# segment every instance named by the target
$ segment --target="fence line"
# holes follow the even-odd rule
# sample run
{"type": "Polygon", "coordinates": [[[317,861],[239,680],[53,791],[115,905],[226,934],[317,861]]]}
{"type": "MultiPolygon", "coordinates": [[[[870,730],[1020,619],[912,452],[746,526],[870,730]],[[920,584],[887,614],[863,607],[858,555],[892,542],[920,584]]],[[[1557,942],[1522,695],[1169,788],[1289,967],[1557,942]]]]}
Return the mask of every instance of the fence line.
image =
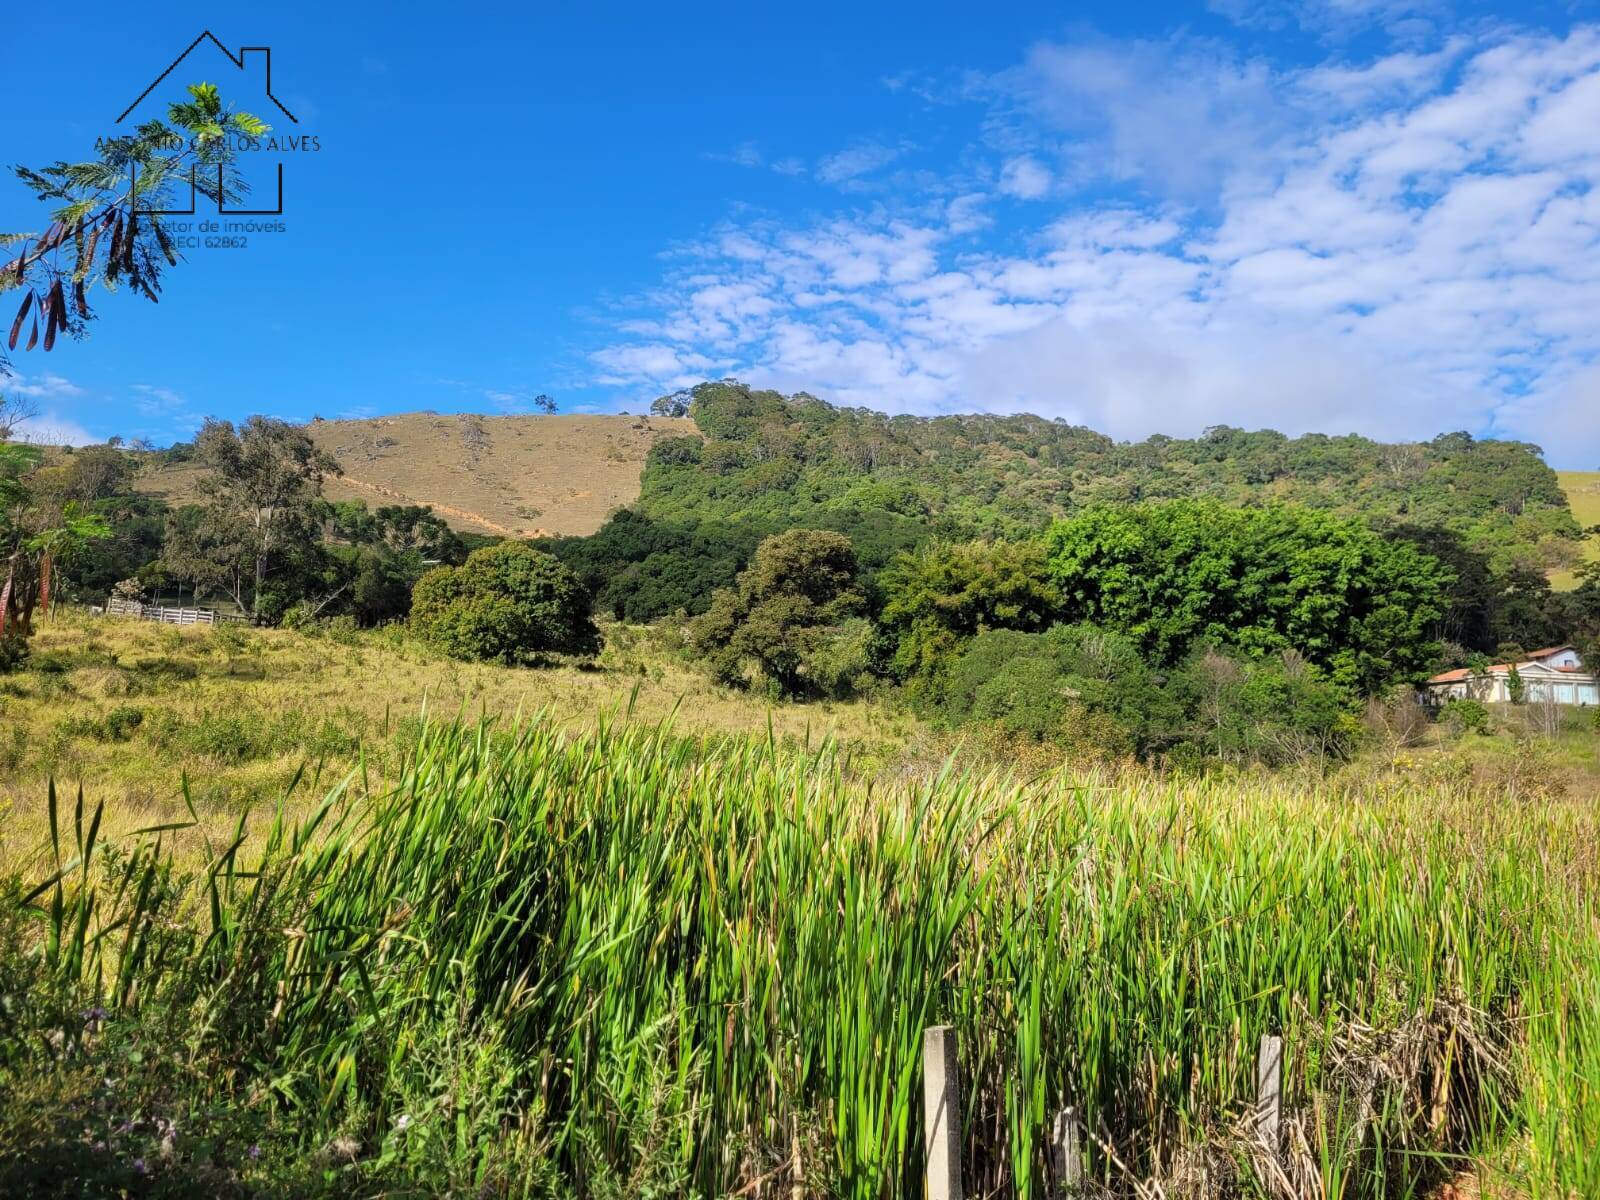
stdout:
{"type": "Polygon", "coordinates": [[[106,615],[127,617],[183,626],[200,624],[213,625],[223,622],[248,620],[241,615],[222,613],[212,609],[144,604],[140,602],[113,598],[108,600],[104,610],[106,615]]]}
{"type": "MultiPolygon", "coordinates": [[[[963,1200],[961,1107],[957,1039],[951,1026],[935,1026],[924,1029],[923,1055],[925,1174],[927,1200],[963,1200]]],[[[1281,1138],[1283,1039],[1275,1035],[1262,1035],[1259,1046],[1255,1114],[1256,1135],[1270,1159],[1279,1160],[1281,1138]]],[[[1060,1198],[1080,1195],[1086,1181],[1079,1110],[1069,1104],[1056,1112],[1049,1137],[1049,1154],[1053,1177],[1052,1194],[1060,1198]]]]}

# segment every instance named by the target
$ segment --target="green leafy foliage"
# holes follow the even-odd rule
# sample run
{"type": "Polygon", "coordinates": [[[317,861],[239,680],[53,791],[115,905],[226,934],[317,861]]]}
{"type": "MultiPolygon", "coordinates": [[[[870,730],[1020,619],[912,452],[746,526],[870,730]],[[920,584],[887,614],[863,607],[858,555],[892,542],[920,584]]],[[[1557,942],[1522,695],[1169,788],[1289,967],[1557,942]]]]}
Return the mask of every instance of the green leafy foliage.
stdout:
{"type": "Polygon", "coordinates": [[[168,524],[160,564],[167,576],[231,596],[241,609],[261,619],[277,620],[290,605],[305,595],[307,582],[315,582],[324,563],[319,546],[320,489],[323,476],[340,472],[337,461],[314,445],[303,429],[273,418],[253,416],[236,429],[231,422],[208,418],[195,441],[196,457],[213,470],[202,484],[203,502],[194,511],[168,524]]]}
{"type": "Polygon", "coordinates": [[[52,206],[48,226],[41,232],[3,235],[0,245],[20,245],[18,256],[0,265],[0,294],[16,288],[23,293],[4,349],[16,351],[25,321],[31,320],[25,350],[41,344],[44,351],[52,351],[59,333],[81,338],[93,316],[86,293],[96,285],[112,292],[123,284],[155,303],[164,273],[181,259],[157,211],[178,208],[191,187],[220,206],[240,201],[248,190],[235,166],[236,140],[263,135],[269,127],[252,115],[227,109],[215,84],[189,84],[190,101],[170,105],[167,121],[149,120],[129,134],[98,140],[95,159],[73,163],[62,160],[41,168],[13,167],[14,174],[44,203],[52,206]]]}
{"type": "MultiPolygon", "coordinates": [[[[593,583],[602,608],[634,621],[678,611],[702,612],[713,588],[727,585],[762,537],[791,528],[828,528],[851,537],[867,583],[901,551],[935,540],[1022,539],[1094,504],[1205,498],[1233,507],[1288,503],[1381,526],[1401,525],[1453,537],[1476,553],[1496,579],[1515,569],[1533,574],[1574,560],[1579,532],[1557,480],[1533,446],[1448,434],[1423,443],[1387,445],[1360,438],[1215,428],[1196,439],[1155,438],[1122,444],[1089,430],[1028,415],[972,415],[925,418],[835,407],[804,393],[786,396],[724,379],[661,398],[658,412],[691,415],[704,436],[664,438],[651,449],[637,501],[592,538],[545,543],[593,583]]],[[[1531,615],[1505,613],[1502,627],[1531,615]]]]}
{"type": "Polygon", "coordinates": [[[975,638],[951,667],[941,711],[952,724],[987,723],[1015,737],[1056,744],[1078,758],[1129,755],[1191,763],[1206,760],[1276,764],[1342,754],[1353,746],[1358,732],[1347,693],[1293,652],[1252,658],[1209,648],[1197,651],[1171,671],[1158,670],[1145,661],[1134,639],[1090,624],[1057,625],[1040,634],[997,629],[975,638]]]}
{"type": "Polygon", "coordinates": [[[456,657],[514,663],[530,662],[550,653],[590,654],[598,648],[598,632],[587,616],[587,599],[575,575],[555,558],[522,543],[504,542],[472,552],[460,566],[442,566],[426,573],[418,582],[412,594],[411,622],[420,634],[456,657]]]}
{"type": "Polygon", "coordinates": [[[899,557],[879,575],[878,588],[883,598],[880,622],[893,649],[888,666],[894,677],[910,683],[915,691],[938,695],[942,674],[966,641],[986,630],[1041,631],[1060,617],[1063,599],[1049,571],[1044,545],[1036,539],[1021,542],[979,541],[956,543],[937,542],[899,557]]]}
{"type": "Polygon", "coordinates": [[[1063,619],[1089,622],[1125,632],[1156,665],[1175,665],[1200,644],[1232,645],[1250,656],[1293,651],[1320,667],[1341,687],[1370,696],[1394,681],[1414,679],[1430,670],[1440,650],[1430,634],[1444,609],[1449,572],[1409,543],[1385,539],[1360,522],[1298,508],[1231,509],[1211,501],[1175,501],[1120,508],[1098,506],[1053,527],[1047,537],[1050,573],[1061,593],[1063,619]]]}
{"type": "Polygon", "coordinates": [[[845,635],[840,624],[863,610],[865,601],[856,587],[857,564],[849,539],[835,532],[795,530],[768,538],[759,545],[750,566],[740,574],[734,587],[720,590],[691,630],[693,644],[707,656],[712,672],[727,683],[744,683],[751,667],[786,695],[801,696],[825,683],[834,688],[859,673],[847,646],[863,646],[866,638],[858,624],[845,635]]]}
{"type": "Polygon", "coordinates": [[[1486,803],[1453,784],[1334,784],[1314,790],[1261,780],[1054,775],[1030,784],[951,771],[935,779],[864,785],[831,746],[806,756],[760,738],[708,744],[630,725],[576,733],[550,720],[512,728],[426,723],[405,748],[403,776],[388,787],[340,789],[213,840],[184,820],[109,839],[96,806],[49,797],[51,839],[0,881],[0,1193],[10,1195],[708,1197],[802,1192],[860,1200],[923,1195],[921,1051],[926,1026],[952,1025],[962,1060],[967,1181],[973,1195],[1042,1197],[1052,1192],[1045,1141],[1063,1096],[1083,1112],[1089,1173],[1114,1195],[1153,1194],[1199,1162],[1222,1164],[1236,1193],[1371,1198],[1434,1194],[1469,1161],[1510,1146],[1534,1196],[1593,1196],[1600,1169],[1600,1110],[1593,1104],[1598,1003],[1592,808],[1486,803]],[[1289,1047],[1282,1078],[1301,1148],[1277,1162],[1252,1151],[1257,1039],[1272,1031],[1289,1047]]]}

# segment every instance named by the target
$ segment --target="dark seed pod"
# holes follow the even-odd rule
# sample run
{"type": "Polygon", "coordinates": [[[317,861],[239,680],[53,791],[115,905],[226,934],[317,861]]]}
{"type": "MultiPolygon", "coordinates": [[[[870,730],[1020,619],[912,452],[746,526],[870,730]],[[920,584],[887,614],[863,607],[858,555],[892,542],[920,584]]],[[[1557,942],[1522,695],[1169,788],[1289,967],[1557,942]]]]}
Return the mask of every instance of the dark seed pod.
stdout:
{"type": "Polygon", "coordinates": [[[26,262],[28,250],[28,246],[25,242],[16,262],[16,266],[15,281],[17,286],[21,286],[24,282],[25,274],[24,267],[26,262]]]}
{"type": "Polygon", "coordinates": [[[84,279],[92,269],[95,255],[104,225],[104,223],[96,225],[90,230],[86,244],[80,253],[75,276],[80,281],[84,279]]]}
{"type": "Polygon", "coordinates": [[[123,232],[120,214],[118,214],[114,223],[111,227],[111,241],[108,253],[108,276],[114,275],[116,269],[120,266],[122,259],[121,249],[123,232]]]}
{"type": "Polygon", "coordinates": [[[86,300],[86,293],[83,281],[79,280],[74,282],[74,298],[77,310],[80,317],[87,319],[90,315],[86,300]]]}
{"type": "Polygon", "coordinates": [[[178,266],[178,261],[170,239],[158,220],[154,220],[151,224],[163,254],[171,266],[178,266]]]}
{"type": "Polygon", "coordinates": [[[25,349],[30,352],[38,342],[38,321],[36,313],[32,321],[29,340],[26,345],[25,349]]]}
{"type": "Polygon", "coordinates": [[[32,305],[34,297],[31,289],[26,291],[10,331],[8,343],[8,349],[15,351],[21,331],[22,324],[32,305]]]}

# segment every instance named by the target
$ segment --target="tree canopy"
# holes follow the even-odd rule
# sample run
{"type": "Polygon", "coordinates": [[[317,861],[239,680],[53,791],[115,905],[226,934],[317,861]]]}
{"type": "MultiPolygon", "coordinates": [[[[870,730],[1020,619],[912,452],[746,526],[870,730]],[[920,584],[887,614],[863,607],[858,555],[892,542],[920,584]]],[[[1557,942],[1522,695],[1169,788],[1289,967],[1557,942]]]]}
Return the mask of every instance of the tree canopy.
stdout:
{"type": "MultiPolygon", "coordinates": [[[[272,418],[253,416],[236,429],[230,421],[207,419],[195,441],[195,456],[213,471],[201,484],[203,500],[196,514],[171,523],[161,562],[168,573],[228,592],[244,610],[258,617],[268,612],[268,582],[317,542],[318,503],[323,476],[341,471],[336,460],[316,447],[303,429],[272,418]]],[[[270,607],[279,615],[294,597],[281,598],[270,607]]]]}
{"type": "Polygon", "coordinates": [[[847,619],[862,613],[866,602],[856,587],[857,562],[848,537],[830,531],[794,530],[764,539],[748,568],[739,575],[734,587],[718,590],[707,612],[695,621],[691,634],[695,646],[707,655],[714,674],[728,682],[745,683],[747,668],[753,667],[785,695],[800,696],[817,686],[816,660],[847,619]]]}
{"type": "Polygon", "coordinates": [[[458,658],[527,663],[551,653],[590,653],[598,647],[598,633],[587,614],[587,599],[576,577],[559,560],[524,543],[506,541],[471,552],[460,566],[441,566],[421,576],[412,594],[411,620],[415,630],[458,658]]]}
{"type": "Polygon", "coordinates": [[[0,264],[0,292],[23,292],[5,343],[7,350],[53,349],[59,333],[81,338],[94,316],[87,295],[97,285],[109,291],[122,285],[156,303],[163,275],[181,259],[156,210],[176,207],[177,190],[190,187],[220,205],[241,200],[246,188],[234,165],[237,139],[256,138],[271,128],[250,113],[228,109],[215,84],[190,84],[188,100],[169,106],[167,119],[144,122],[129,135],[101,140],[97,158],[76,163],[60,161],[41,168],[13,167],[15,175],[51,208],[49,225],[41,231],[0,234],[0,247],[19,246],[16,257],[0,264]]]}
{"type": "Polygon", "coordinates": [[[1063,619],[1090,622],[1125,632],[1154,663],[1173,665],[1201,643],[1226,644],[1252,655],[1291,650],[1328,671],[1337,684],[1371,695],[1393,681],[1417,678],[1431,669],[1441,648],[1430,634],[1445,609],[1450,572],[1408,542],[1386,539],[1359,522],[1293,506],[1233,510],[1213,501],[1174,501],[1124,507],[1098,506],[1052,527],[1046,538],[1050,575],[1061,592],[1063,619]]]}

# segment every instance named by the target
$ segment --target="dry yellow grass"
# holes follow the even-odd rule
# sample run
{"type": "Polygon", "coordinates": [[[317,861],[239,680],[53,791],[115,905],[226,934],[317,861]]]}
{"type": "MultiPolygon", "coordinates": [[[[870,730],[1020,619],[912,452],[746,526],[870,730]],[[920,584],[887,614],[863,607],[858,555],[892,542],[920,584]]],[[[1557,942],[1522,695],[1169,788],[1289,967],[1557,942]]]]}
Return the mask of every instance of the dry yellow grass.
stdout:
{"type": "MultiPolygon", "coordinates": [[[[113,836],[147,825],[186,819],[183,780],[212,837],[225,836],[242,810],[274,802],[303,766],[323,756],[322,787],[363,761],[374,785],[390,775],[422,709],[447,716],[546,711],[557,724],[576,730],[627,712],[648,724],[672,719],[675,730],[692,735],[767,735],[811,744],[833,736],[870,764],[898,752],[916,730],[915,722],[864,703],[777,705],[715,686],[634,629],[612,626],[597,670],[566,666],[526,669],[445,660],[395,631],[361,635],[350,645],[284,630],[185,628],[72,614],[45,623],[35,639],[30,669],[0,677],[0,865],[44,843],[47,779],[71,797],[82,783],[88,802],[107,801],[106,831],[113,836]]],[[[314,793],[308,777],[301,798],[314,793]]]]}
{"type": "MultiPolygon", "coordinates": [[[[1557,473],[1560,484],[1566,494],[1575,519],[1586,529],[1600,524],[1600,471],[1565,471],[1557,473]]],[[[1560,591],[1574,588],[1578,582],[1575,572],[1571,570],[1551,572],[1551,585],[1560,591]]],[[[1584,554],[1588,561],[1600,560],[1600,538],[1591,538],[1584,543],[1584,554]]]]}
{"type": "MultiPolygon", "coordinates": [[[[345,475],[328,479],[323,492],[329,500],[361,499],[373,508],[385,504],[427,504],[460,531],[503,536],[582,535],[596,531],[611,512],[636,500],[645,456],[656,439],[695,431],[691,420],[642,416],[454,415],[420,412],[359,420],[314,422],[306,427],[315,442],[338,460],[345,475]]],[[[192,499],[204,471],[195,466],[177,465],[151,471],[138,482],[141,490],[177,503],[192,499]]]]}

